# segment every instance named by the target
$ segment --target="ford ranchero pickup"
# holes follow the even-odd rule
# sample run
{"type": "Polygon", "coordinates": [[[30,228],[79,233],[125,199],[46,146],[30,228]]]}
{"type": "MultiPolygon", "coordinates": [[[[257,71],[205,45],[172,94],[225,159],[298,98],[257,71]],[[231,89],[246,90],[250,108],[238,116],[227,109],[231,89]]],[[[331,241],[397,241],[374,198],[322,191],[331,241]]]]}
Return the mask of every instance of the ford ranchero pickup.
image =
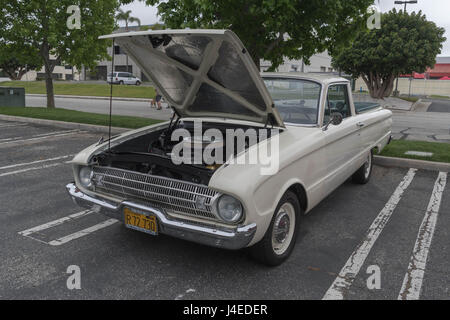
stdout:
{"type": "MultiPolygon", "coordinates": [[[[170,121],[127,132],[91,146],[76,155],[72,161],[75,181],[66,187],[71,197],[78,205],[120,220],[126,227],[154,235],[163,234],[225,249],[239,249],[249,247],[253,256],[267,265],[278,265],[287,259],[293,250],[303,215],[309,212],[323,199],[351,176],[355,183],[363,184],[369,181],[372,170],[372,153],[381,151],[390,140],[392,120],[390,111],[377,106],[354,105],[349,80],[333,76],[292,73],[260,73],[238,37],[229,30],[158,30],[107,35],[101,39],[114,39],[140,67],[173,109],[173,117],[170,121]],[[180,147],[188,147],[201,155],[211,146],[223,161],[178,161],[174,155],[180,147]],[[264,172],[268,162],[259,161],[248,163],[247,156],[268,148],[268,143],[277,147],[270,155],[276,158],[275,171],[264,172]],[[254,130],[256,141],[245,137],[242,150],[232,149],[231,153],[219,152],[237,137],[228,135],[229,130],[240,133],[254,130]],[[223,134],[224,139],[214,138],[207,133],[223,134]],[[201,125],[200,131],[195,134],[199,121],[201,125]],[[180,136],[177,132],[194,136],[180,136]]],[[[183,149],[182,157],[193,157],[183,149]]]]}

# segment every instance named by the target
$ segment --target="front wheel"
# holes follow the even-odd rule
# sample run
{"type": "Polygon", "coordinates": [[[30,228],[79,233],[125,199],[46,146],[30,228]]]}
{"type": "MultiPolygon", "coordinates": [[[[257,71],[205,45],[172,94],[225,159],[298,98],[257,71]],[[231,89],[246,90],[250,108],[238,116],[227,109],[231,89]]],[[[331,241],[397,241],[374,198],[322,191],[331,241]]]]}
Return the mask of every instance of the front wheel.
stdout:
{"type": "Polygon", "coordinates": [[[276,266],[281,264],[290,256],[295,245],[300,224],[301,210],[299,201],[296,195],[292,191],[287,191],[283,196],[276,209],[270,225],[262,240],[251,248],[251,253],[254,258],[264,264],[271,266],[276,266]]]}
{"type": "Polygon", "coordinates": [[[367,184],[370,179],[373,167],[373,155],[371,150],[367,156],[365,163],[353,174],[352,178],[353,182],[360,184],[367,184]]]}
{"type": "Polygon", "coordinates": [[[140,81],[136,81],[135,85],[138,86],[142,85],[141,84],[141,82],[140,81]]]}

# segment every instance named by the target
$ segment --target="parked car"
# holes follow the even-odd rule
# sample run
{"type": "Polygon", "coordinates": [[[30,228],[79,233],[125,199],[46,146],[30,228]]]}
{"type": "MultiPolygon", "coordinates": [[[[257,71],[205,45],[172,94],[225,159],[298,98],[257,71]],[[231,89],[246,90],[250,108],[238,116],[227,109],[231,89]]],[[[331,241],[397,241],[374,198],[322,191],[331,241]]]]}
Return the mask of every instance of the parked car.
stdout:
{"type": "Polygon", "coordinates": [[[135,85],[139,86],[142,83],[141,80],[132,74],[127,72],[113,72],[112,74],[110,73],[107,78],[107,83],[109,84],[114,83],[112,84],[116,84],[125,85],[123,84],[130,85],[135,85]]]}
{"type": "Polygon", "coordinates": [[[120,220],[129,228],[155,235],[160,233],[220,248],[239,249],[250,247],[253,256],[268,265],[278,265],[287,259],[292,252],[302,224],[302,217],[309,212],[323,199],[350,177],[357,183],[363,184],[369,181],[373,167],[372,153],[381,151],[391,138],[391,112],[376,105],[366,105],[355,109],[348,80],[337,77],[296,73],[259,73],[248,52],[235,34],[226,30],[158,30],[109,35],[101,38],[112,38],[134,58],[174,110],[172,121],[133,130],[86,148],[72,159],[75,182],[67,184],[68,194],[78,205],[120,220]],[[176,163],[173,159],[175,147],[184,144],[202,152],[211,144],[224,153],[228,140],[213,139],[205,134],[211,129],[220,134],[233,129],[237,131],[255,129],[258,140],[253,143],[245,143],[243,151],[231,153],[223,163],[208,163],[203,159],[198,163],[176,163]],[[246,163],[246,157],[270,145],[278,145],[278,167],[275,173],[262,173],[268,163],[246,163]],[[177,128],[194,134],[194,138],[170,139],[177,128]],[[195,135],[196,122],[201,121],[203,127],[199,134],[195,135]]]}

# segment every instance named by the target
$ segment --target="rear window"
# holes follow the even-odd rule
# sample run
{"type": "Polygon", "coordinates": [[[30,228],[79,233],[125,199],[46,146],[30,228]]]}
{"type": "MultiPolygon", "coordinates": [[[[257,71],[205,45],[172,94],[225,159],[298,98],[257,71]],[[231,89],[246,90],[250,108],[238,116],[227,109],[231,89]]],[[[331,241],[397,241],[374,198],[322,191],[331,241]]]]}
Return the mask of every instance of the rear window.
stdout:
{"type": "Polygon", "coordinates": [[[317,124],[319,109],[319,104],[321,92],[321,85],[315,82],[304,80],[276,78],[264,78],[265,84],[274,102],[276,108],[285,123],[308,125],[317,124]]]}

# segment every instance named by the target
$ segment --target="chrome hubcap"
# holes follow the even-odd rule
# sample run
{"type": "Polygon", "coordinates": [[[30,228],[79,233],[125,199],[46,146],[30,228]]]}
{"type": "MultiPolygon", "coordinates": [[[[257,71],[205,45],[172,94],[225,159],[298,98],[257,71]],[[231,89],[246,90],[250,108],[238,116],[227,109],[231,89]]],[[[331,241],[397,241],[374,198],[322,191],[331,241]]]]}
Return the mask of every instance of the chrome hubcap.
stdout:
{"type": "Polygon", "coordinates": [[[291,203],[287,202],[280,207],[275,218],[273,230],[272,235],[272,246],[275,253],[279,255],[283,254],[289,246],[292,240],[294,231],[295,221],[295,212],[294,208],[291,203]]]}

